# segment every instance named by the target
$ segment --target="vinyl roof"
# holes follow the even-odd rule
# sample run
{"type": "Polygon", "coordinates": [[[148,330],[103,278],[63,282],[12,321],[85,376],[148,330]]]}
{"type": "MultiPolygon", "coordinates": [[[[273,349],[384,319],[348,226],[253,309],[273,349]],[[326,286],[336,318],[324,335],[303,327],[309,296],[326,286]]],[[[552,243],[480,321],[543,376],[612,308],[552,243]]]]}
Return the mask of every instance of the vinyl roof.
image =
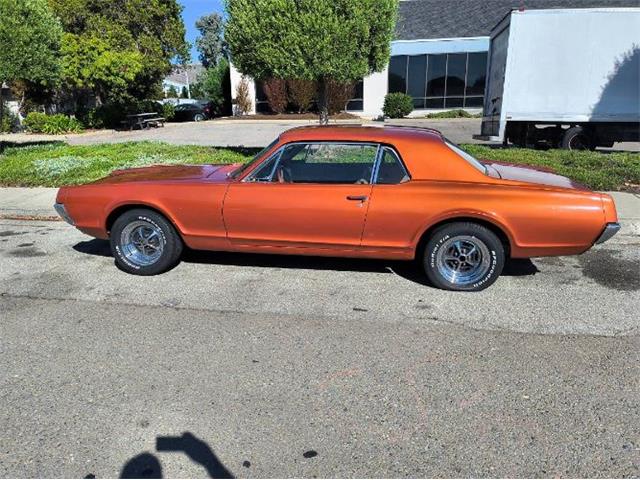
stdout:
{"type": "Polygon", "coordinates": [[[517,9],[523,6],[528,9],[577,8],[592,8],[605,7],[609,8],[626,7],[639,7],[639,0],[399,0],[399,13],[395,36],[395,40],[409,40],[451,38],[489,36],[492,28],[512,9],[517,9]]]}

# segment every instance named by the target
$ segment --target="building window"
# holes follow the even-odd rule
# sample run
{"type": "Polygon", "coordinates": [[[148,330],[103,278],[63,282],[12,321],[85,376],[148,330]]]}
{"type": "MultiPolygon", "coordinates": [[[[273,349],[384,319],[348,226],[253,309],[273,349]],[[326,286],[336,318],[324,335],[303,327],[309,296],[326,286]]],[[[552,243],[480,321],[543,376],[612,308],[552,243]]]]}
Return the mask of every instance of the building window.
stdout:
{"type": "Polygon", "coordinates": [[[363,80],[361,80],[355,85],[354,92],[354,96],[347,102],[346,109],[348,111],[362,111],[363,107],[364,93],[363,80]]]}
{"type": "Polygon", "coordinates": [[[416,109],[432,109],[474,107],[482,107],[486,75],[487,52],[477,53],[430,54],[411,56],[403,55],[391,57],[388,76],[389,93],[398,92],[406,93],[411,96],[416,109]]]}
{"type": "Polygon", "coordinates": [[[264,90],[264,86],[262,81],[256,80],[255,83],[255,107],[256,113],[272,113],[264,90]]]}

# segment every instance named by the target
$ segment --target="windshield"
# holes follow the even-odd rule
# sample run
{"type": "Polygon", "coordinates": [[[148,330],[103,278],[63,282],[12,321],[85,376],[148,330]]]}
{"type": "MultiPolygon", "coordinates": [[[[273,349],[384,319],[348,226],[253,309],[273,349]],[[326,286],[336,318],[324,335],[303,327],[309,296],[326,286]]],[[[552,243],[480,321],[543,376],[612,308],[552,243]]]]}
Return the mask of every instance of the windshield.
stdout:
{"type": "Polygon", "coordinates": [[[486,175],[488,174],[486,166],[484,165],[478,160],[455,144],[446,139],[445,140],[445,144],[453,151],[460,156],[477,169],[486,175]]]}
{"type": "Polygon", "coordinates": [[[279,142],[279,137],[278,137],[268,145],[261,150],[248,162],[242,165],[228,175],[232,178],[236,178],[244,172],[255,164],[263,155],[279,142]]]}

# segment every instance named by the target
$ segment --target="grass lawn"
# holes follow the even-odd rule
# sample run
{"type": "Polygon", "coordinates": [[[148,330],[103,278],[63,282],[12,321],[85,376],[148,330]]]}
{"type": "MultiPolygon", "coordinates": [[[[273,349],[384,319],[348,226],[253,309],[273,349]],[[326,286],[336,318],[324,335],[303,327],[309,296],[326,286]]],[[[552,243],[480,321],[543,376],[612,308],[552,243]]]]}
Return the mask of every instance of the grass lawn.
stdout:
{"type": "MultiPolygon", "coordinates": [[[[79,146],[72,146],[59,142],[40,145],[7,147],[0,155],[0,186],[40,186],[55,187],[67,184],[80,184],[102,178],[115,169],[136,167],[158,164],[177,164],[234,163],[247,161],[259,149],[244,149],[173,145],[155,142],[136,142],[79,146]]],[[[560,150],[545,151],[510,148],[492,148],[481,145],[463,145],[465,149],[481,160],[511,162],[546,167],[597,190],[625,190],[640,191],[640,153],[629,153],[572,152],[560,150]]]]}

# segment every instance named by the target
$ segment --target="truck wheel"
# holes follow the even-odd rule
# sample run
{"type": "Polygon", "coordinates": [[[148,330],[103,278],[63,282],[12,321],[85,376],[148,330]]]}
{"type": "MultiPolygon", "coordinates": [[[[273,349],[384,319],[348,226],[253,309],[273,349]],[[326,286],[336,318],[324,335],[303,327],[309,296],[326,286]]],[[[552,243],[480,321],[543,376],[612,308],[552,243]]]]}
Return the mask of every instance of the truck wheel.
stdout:
{"type": "Polygon", "coordinates": [[[459,222],[445,225],[435,230],[425,247],[423,259],[423,265],[428,278],[434,286],[442,289],[458,291],[480,291],[493,284],[501,273],[504,266],[505,258],[504,246],[498,237],[491,231],[482,225],[466,222],[459,222]]]}
{"type": "Polygon", "coordinates": [[[137,275],[153,275],[161,273],[170,269],[177,264],[182,252],[183,246],[182,240],[171,223],[166,218],[154,211],[146,209],[133,209],[126,212],[116,219],[110,233],[111,249],[118,267],[126,272],[137,275]]]}
{"type": "Polygon", "coordinates": [[[563,137],[562,144],[562,149],[573,150],[593,150],[595,147],[592,139],[588,131],[586,131],[583,127],[577,126],[576,127],[572,127],[566,130],[563,137]]]}

